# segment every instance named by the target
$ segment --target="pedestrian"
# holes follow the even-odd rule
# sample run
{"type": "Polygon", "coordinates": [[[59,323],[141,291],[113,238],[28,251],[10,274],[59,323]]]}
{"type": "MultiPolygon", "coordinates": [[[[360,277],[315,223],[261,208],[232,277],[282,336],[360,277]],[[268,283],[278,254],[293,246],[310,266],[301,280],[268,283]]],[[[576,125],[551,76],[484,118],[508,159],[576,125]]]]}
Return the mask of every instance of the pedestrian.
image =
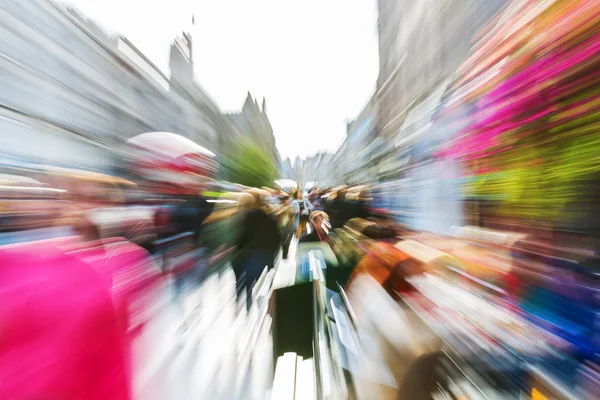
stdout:
{"type": "Polygon", "coordinates": [[[214,204],[208,202],[200,193],[200,191],[182,191],[178,198],[182,202],[177,205],[172,216],[172,222],[176,225],[178,232],[192,232],[196,241],[198,240],[203,222],[212,212],[214,204]]]}
{"type": "Polygon", "coordinates": [[[233,262],[233,267],[236,277],[238,300],[245,289],[246,295],[246,307],[249,312],[252,301],[252,288],[262,273],[265,267],[272,270],[276,255],[282,242],[277,224],[274,218],[265,211],[266,205],[265,200],[267,194],[262,191],[256,190],[250,193],[254,196],[249,200],[248,209],[242,219],[241,232],[236,244],[236,251],[233,262]]]}
{"type": "Polygon", "coordinates": [[[168,265],[168,269],[174,273],[174,282],[175,296],[179,297],[186,288],[194,287],[200,283],[206,262],[205,246],[200,239],[200,235],[204,220],[212,213],[214,203],[210,203],[201,195],[200,186],[191,185],[187,187],[181,186],[177,188],[176,198],[180,202],[168,211],[169,212],[167,224],[171,227],[168,231],[172,236],[191,232],[191,235],[175,242],[170,246],[168,252],[171,256],[167,256],[165,261],[168,265]],[[189,251],[192,256],[183,258],[182,265],[174,255],[180,255],[189,251]]]}
{"type": "Polygon", "coordinates": [[[125,340],[125,328],[118,317],[110,293],[97,269],[71,255],[64,252],[48,241],[43,241],[0,249],[0,314],[2,318],[2,343],[0,353],[0,399],[105,399],[126,400],[131,399],[131,379],[125,340]]]}
{"type": "Polygon", "coordinates": [[[351,216],[354,218],[358,218],[367,219],[370,215],[369,209],[370,195],[369,189],[367,187],[363,187],[359,192],[358,197],[356,204],[356,208],[355,215],[351,216]]]}
{"type": "Polygon", "coordinates": [[[299,213],[300,211],[298,202],[287,194],[284,194],[281,198],[282,203],[278,213],[278,217],[282,240],[282,256],[284,260],[288,258],[290,244],[299,224],[299,213]]]}
{"type": "Polygon", "coordinates": [[[327,214],[321,211],[314,211],[310,216],[311,223],[312,229],[311,233],[305,234],[299,238],[299,243],[304,243],[313,242],[326,241],[330,231],[331,227],[327,214]]]}
{"type": "Polygon", "coordinates": [[[331,218],[333,228],[342,228],[346,222],[350,219],[350,215],[348,203],[346,198],[347,188],[342,188],[336,192],[335,197],[331,202],[330,207],[330,212],[328,212],[331,218]]]}

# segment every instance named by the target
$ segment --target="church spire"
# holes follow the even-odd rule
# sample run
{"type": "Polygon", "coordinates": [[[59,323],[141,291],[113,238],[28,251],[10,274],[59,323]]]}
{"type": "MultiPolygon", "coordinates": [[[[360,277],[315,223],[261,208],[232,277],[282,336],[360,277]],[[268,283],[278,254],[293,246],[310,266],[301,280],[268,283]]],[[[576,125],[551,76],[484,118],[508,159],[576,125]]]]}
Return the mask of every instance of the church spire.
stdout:
{"type": "Polygon", "coordinates": [[[253,100],[250,92],[248,90],[247,95],[244,105],[249,105],[253,104],[253,100]]]}
{"type": "Polygon", "coordinates": [[[243,111],[248,111],[253,110],[256,108],[256,104],[249,91],[248,90],[247,96],[245,100],[244,104],[242,108],[243,111]]]}

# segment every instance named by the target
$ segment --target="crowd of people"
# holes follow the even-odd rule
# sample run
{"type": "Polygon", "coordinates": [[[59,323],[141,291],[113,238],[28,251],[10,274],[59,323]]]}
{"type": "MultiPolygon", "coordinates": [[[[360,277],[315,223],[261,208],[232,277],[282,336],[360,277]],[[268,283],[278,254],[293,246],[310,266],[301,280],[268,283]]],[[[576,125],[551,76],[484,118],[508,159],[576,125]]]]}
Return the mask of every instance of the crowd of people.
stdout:
{"type": "Polygon", "coordinates": [[[333,228],[340,228],[352,218],[366,218],[370,216],[369,209],[370,194],[368,186],[360,185],[362,186],[342,186],[334,188],[313,188],[308,196],[309,201],[318,209],[328,214],[331,220],[331,224],[333,228]]]}
{"type": "MultiPolygon", "coordinates": [[[[562,260],[530,261],[515,248],[529,248],[529,254],[547,252],[542,248],[532,252],[532,243],[517,239],[511,262],[503,246],[485,243],[488,253],[469,243],[484,241],[469,236],[452,239],[414,233],[391,220],[374,207],[375,188],[366,186],[314,187],[304,197],[297,188],[250,188],[179,172],[167,180],[140,174],[130,180],[86,171],[37,166],[5,167],[0,177],[0,266],[0,319],[3,324],[0,351],[0,398],[45,398],[134,399],[135,378],[153,350],[151,341],[139,347],[148,325],[159,314],[158,300],[166,295],[171,303],[184,307],[186,296],[198,289],[209,276],[227,271],[235,278],[236,309],[247,316],[255,311],[253,289],[263,274],[294,254],[291,243],[320,242],[331,249],[334,257],[324,274],[328,289],[343,285],[357,314],[371,312],[365,294],[371,290],[401,303],[424,295],[413,284],[429,268],[461,274],[486,288],[498,286],[512,302],[534,314],[533,308],[554,311],[554,305],[543,300],[554,295],[564,307],[580,307],[568,317],[584,328],[593,307],[581,308],[583,304],[595,304],[591,297],[572,299],[552,282],[539,283],[531,274],[542,264],[546,268],[577,281],[578,292],[590,291],[593,267],[574,270],[562,260]],[[444,258],[444,264],[436,267],[435,260],[444,258]]],[[[572,358],[587,359],[595,347],[596,334],[580,334],[584,344],[572,358]]],[[[189,330],[184,319],[181,329],[182,334],[189,330]]],[[[581,259],[593,258],[580,252],[581,259]]]]}
{"type": "MultiPolygon", "coordinates": [[[[594,296],[596,266],[576,269],[562,259],[542,260],[540,255],[548,252],[516,235],[512,262],[504,247],[488,243],[480,248],[469,244],[485,240],[471,238],[466,229],[457,240],[413,233],[386,217],[373,207],[372,188],[361,186],[312,189],[303,197],[297,188],[250,188],[207,179],[161,181],[143,178],[128,180],[95,172],[39,167],[6,168],[0,179],[0,217],[2,221],[0,243],[0,320],[5,328],[0,335],[0,398],[45,398],[134,399],[134,378],[145,361],[139,354],[152,353],[152,347],[134,350],[148,323],[157,316],[157,300],[166,293],[174,304],[180,303],[211,274],[230,271],[235,278],[238,311],[250,315],[254,308],[253,289],[263,273],[290,257],[292,242],[321,242],[332,249],[337,267],[327,271],[324,278],[344,285],[359,314],[365,297],[365,276],[391,299],[406,301],[421,295],[412,283],[442,257],[445,261],[438,271],[456,270],[486,288],[498,286],[508,299],[534,315],[533,307],[553,311],[555,306],[544,299],[560,296],[560,304],[579,310],[568,315],[585,328],[593,307],[581,308],[583,304],[595,304],[592,297],[572,299],[572,293],[556,287],[554,280],[539,284],[538,267],[569,278],[582,296],[594,296]],[[516,248],[529,248],[527,256],[517,252],[516,248]]],[[[596,333],[579,335],[586,341],[574,358],[588,359],[595,346],[596,333]]],[[[578,250],[580,259],[594,259],[578,250]]]]}
{"type": "MultiPolygon", "coordinates": [[[[265,268],[272,269],[280,252],[287,258],[291,240],[298,230],[300,214],[297,191],[291,192],[278,189],[250,188],[213,180],[208,174],[194,174],[180,170],[167,177],[156,177],[133,165],[131,180],[95,172],[33,165],[3,165],[0,177],[0,266],[0,318],[3,328],[0,349],[0,398],[47,398],[134,399],[133,380],[145,362],[133,349],[148,322],[155,318],[165,292],[173,303],[183,302],[182,294],[198,286],[211,274],[233,268],[241,308],[252,308],[251,290],[265,268]]],[[[145,347],[140,354],[153,352],[153,347],[145,347]]]]}
{"type": "Polygon", "coordinates": [[[216,181],[205,170],[193,174],[183,168],[170,175],[156,174],[156,162],[151,174],[140,165],[132,164],[130,179],[95,172],[38,165],[15,166],[3,165],[0,177],[0,263],[3,267],[0,273],[0,317],[6,327],[0,352],[0,398],[28,398],[51,395],[59,397],[132,399],[132,380],[140,361],[134,358],[132,350],[134,343],[157,311],[153,305],[166,290],[174,303],[183,302],[184,294],[200,285],[208,275],[230,269],[235,277],[238,307],[249,313],[253,305],[252,291],[263,272],[275,268],[278,259],[288,259],[292,242],[330,242],[332,232],[356,221],[371,217],[368,186],[313,188],[304,196],[298,187],[254,188],[216,181]],[[34,364],[30,357],[38,357],[40,362],[34,364]],[[76,367],[93,364],[94,368],[76,367]]]}

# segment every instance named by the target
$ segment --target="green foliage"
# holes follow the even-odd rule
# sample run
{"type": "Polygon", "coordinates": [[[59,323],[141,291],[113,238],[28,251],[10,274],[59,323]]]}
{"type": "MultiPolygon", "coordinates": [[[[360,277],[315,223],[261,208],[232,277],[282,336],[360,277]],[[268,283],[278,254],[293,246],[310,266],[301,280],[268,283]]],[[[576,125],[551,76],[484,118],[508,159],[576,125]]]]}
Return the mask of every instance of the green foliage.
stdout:
{"type": "Polygon", "coordinates": [[[221,161],[221,169],[223,172],[223,178],[229,181],[252,187],[261,187],[263,186],[272,187],[275,179],[277,178],[277,169],[269,155],[268,151],[255,144],[248,141],[244,141],[234,145],[227,157],[221,161]]]}
{"type": "MultiPolygon", "coordinates": [[[[583,208],[571,206],[596,200],[590,195],[590,187],[594,185],[600,174],[600,135],[592,134],[568,140],[565,138],[540,146],[538,141],[528,146],[521,146],[495,157],[494,168],[503,172],[478,175],[465,186],[465,192],[478,197],[499,200],[498,213],[513,216],[541,219],[550,222],[563,222],[582,217],[583,208]]],[[[489,162],[494,157],[488,157],[489,162]]]]}

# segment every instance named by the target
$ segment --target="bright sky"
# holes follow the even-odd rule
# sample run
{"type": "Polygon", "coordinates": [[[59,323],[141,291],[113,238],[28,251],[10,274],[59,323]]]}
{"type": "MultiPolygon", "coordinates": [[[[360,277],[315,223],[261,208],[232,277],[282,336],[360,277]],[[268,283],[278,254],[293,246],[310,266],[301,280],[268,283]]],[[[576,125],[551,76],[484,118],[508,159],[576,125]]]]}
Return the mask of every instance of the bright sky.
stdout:
{"type": "Polygon", "coordinates": [[[73,0],[64,0],[108,30],[125,36],[168,75],[168,56],[170,43],[181,30],[191,28],[191,14],[195,15],[196,26],[193,30],[196,79],[223,111],[240,110],[248,91],[262,103],[262,96],[266,97],[268,114],[273,127],[278,149],[283,157],[307,156],[321,150],[334,151],[344,138],[347,120],[356,118],[374,91],[378,70],[376,0],[73,0]]]}

